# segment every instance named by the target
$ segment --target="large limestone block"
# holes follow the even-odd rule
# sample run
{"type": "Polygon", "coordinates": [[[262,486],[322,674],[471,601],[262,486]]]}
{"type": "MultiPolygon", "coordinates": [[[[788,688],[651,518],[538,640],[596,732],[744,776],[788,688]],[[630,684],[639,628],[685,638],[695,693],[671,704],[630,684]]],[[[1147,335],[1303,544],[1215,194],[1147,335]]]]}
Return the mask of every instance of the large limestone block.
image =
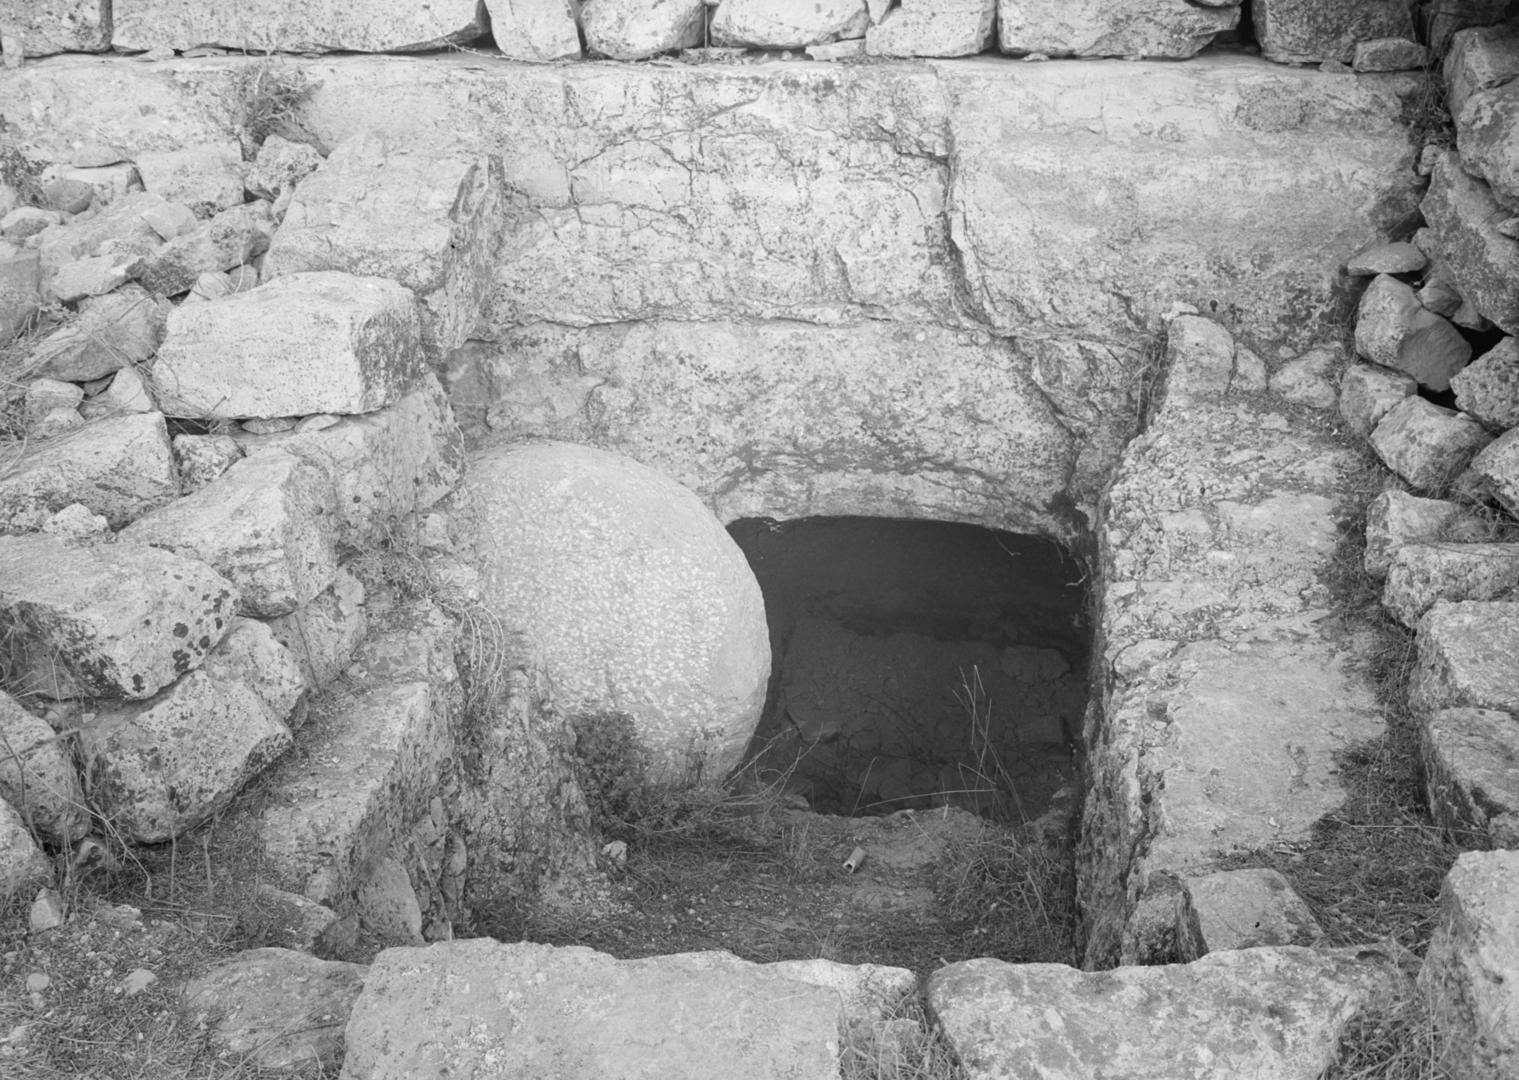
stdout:
{"type": "Polygon", "coordinates": [[[0,801],[8,802],[35,833],[57,845],[66,846],[87,834],[91,823],[80,780],[66,746],[47,722],[26,711],[11,697],[0,690],[0,801]]]}
{"type": "Polygon", "coordinates": [[[1264,57],[1286,63],[1315,63],[1329,60],[1352,61],[1356,43],[1383,38],[1415,38],[1410,5],[1406,0],[1336,0],[1328,4],[1321,0],[1255,0],[1253,11],[1254,26],[1264,57]]]}
{"type": "Polygon", "coordinates": [[[452,750],[447,735],[447,706],[426,682],[409,681],[316,700],[302,734],[302,753],[285,760],[268,781],[268,801],[260,818],[259,835],[271,869],[282,884],[319,902],[333,904],[345,901],[362,868],[383,856],[428,807],[452,750]]]}
{"type": "Polygon", "coordinates": [[[1384,464],[1418,490],[1438,492],[1448,489],[1481,449],[1493,441],[1491,434],[1470,417],[1434,404],[1424,397],[1407,397],[1387,411],[1370,435],[1370,445],[1384,464]]]}
{"type": "Polygon", "coordinates": [[[328,427],[271,436],[239,436],[245,451],[254,456],[269,448],[293,454],[325,472],[337,496],[333,505],[338,540],[352,547],[363,548],[379,540],[400,517],[428,508],[454,489],[463,474],[465,459],[464,440],[437,378],[428,372],[392,404],[368,415],[347,417],[328,427]]]}
{"type": "Polygon", "coordinates": [[[370,0],[360,7],[337,0],[320,0],[271,8],[257,14],[235,0],[114,0],[114,46],[123,51],[142,51],[165,45],[180,51],[205,45],[257,52],[397,52],[433,50],[474,40],[487,31],[483,5],[477,0],[434,0],[422,5],[410,0],[370,0]]]}
{"type": "Polygon", "coordinates": [[[1051,56],[1110,56],[1184,58],[1193,56],[1219,34],[1238,26],[1240,6],[1223,0],[1192,3],[1187,0],[1141,0],[1118,5],[1104,0],[997,0],[998,41],[1003,53],[1041,53],[1051,56]]]}
{"type": "Polygon", "coordinates": [[[104,52],[112,48],[112,0],[0,0],[0,31],[6,35],[8,49],[18,43],[23,56],[34,57],[69,52],[104,52]]]}
{"type": "Polygon", "coordinates": [[[557,704],[569,714],[626,713],[649,754],[651,773],[656,780],[718,782],[738,763],[763,707],[771,667],[763,597],[741,551],[716,519],[689,490],[651,468],[614,454],[566,443],[488,450],[473,458],[458,503],[475,517],[475,547],[483,601],[511,627],[522,631],[554,684],[557,704]]]}
{"type": "Polygon", "coordinates": [[[910,0],[891,10],[879,23],[870,27],[866,35],[866,49],[870,55],[900,57],[954,57],[974,55],[984,51],[991,43],[997,8],[996,0],[910,0]]]}
{"type": "Polygon", "coordinates": [[[832,990],[786,977],[769,966],[743,962],[726,953],[691,953],[622,961],[589,949],[475,939],[383,951],[370,969],[347,1029],[342,1080],[438,1080],[445,1076],[530,1076],[544,1080],[629,1080],[656,1075],[667,1080],[708,1080],[715,1076],[835,1080],[842,1002],[832,990]]]}
{"type": "Polygon", "coordinates": [[[1449,390],[1451,378],[1465,367],[1471,356],[1471,347],[1449,321],[1423,308],[1412,287],[1384,273],[1376,277],[1363,295],[1358,308],[1355,339],[1357,353],[1365,359],[1411,376],[1422,386],[1436,392],[1449,390]]]}
{"type": "Polygon", "coordinates": [[[710,32],[714,44],[786,49],[826,43],[844,38],[862,38],[869,23],[865,0],[722,0],[711,21],[710,32]]]}
{"type": "Polygon", "coordinates": [[[1420,985],[1427,993],[1455,1075],[1472,1080],[1504,1080],[1519,1074],[1519,851],[1467,852],[1458,858],[1442,886],[1439,920],[1420,974],[1420,985]]]}
{"type": "Polygon", "coordinates": [[[1495,848],[1519,849],[1519,721],[1509,712],[1472,708],[1440,709],[1420,721],[1420,757],[1427,801],[1432,817],[1462,846],[1487,844],[1495,848]]]}
{"type": "Polygon", "coordinates": [[[332,271],[291,274],[219,301],[178,306],[170,315],[155,367],[155,378],[164,406],[172,415],[197,417],[274,418],[322,413],[368,413],[393,403],[424,369],[417,304],[410,290],[392,281],[332,271]]]}
{"type": "Polygon", "coordinates": [[[261,696],[241,680],[227,680],[195,670],[150,701],[106,707],[84,726],[80,736],[88,797],[93,810],[136,843],[164,842],[200,824],[227,805],[236,793],[293,744],[289,727],[271,715],[261,696]]]}
{"type": "Polygon", "coordinates": [[[1484,316],[1509,333],[1519,333],[1519,294],[1511,285],[1519,276],[1519,242],[1501,234],[1495,226],[1509,216],[1495,199],[1487,184],[1466,174],[1457,155],[1448,151],[1435,154],[1429,187],[1420,207],[1432,230],[1442,258],[1455,279],[1462,296],[1484,316]]]}
{"type": "Polygon", "coordinates": [[[103,418],[35,443],[19,444],[0,453],[0,533],[31,531],[40,528],[52,514],[69,505],[80,504],[119,527],[177,497],[179,488],[163,415],[156,413],[136,413],[103,418]]]}
{"type": "Polygon", "coordinates": [[[18,690],[64,696],[146,698],[196,666],[229,632],[238,598],[235,587],[204,564],[163,551],[127,543],[80,547],[49,536],[0,538],[0,619],[10,643],[11,676],[18,690]]]}
{"type": "Polygon", "coordinates": [[[1503,598],[1519,584],[1519,543],[1455,543],[1451,544],[1409,544],[1398,549],[1393,555],[1382,597],[1383,606],[1404,626],[1414,627],[1422,615],[1438,601],[1484,601],[1503,598]]]}
{"type": "Polygon", "coordinates": [[[1077,525],[1060,514],[1058,495],[1065,489],[1081,448],[1067,425],[1103,426],[1087,373],[1080,368],[1041,367],[1003,342],[925,326],[902,327],[876,321],[839,329],[796,324],[668,323],[572,330],[539,323],[508,335],[496,349],[461,352],[450,378],[456,409],[475,430],[506,439],[543,438],[598,444],[656,467],[697,492],[724,521],[757,514],[791,518],[824,515],[925,516],[1069,536],[1077,525]],[[1078,414],[1068,421],[1049,405],[1052,397],[1078,414]]]}
{"type": "Polygon", "coordinates": [[[581,24],[585,31],[588,48],[595,54],[619,60],[635,60],[702,44],[706,30],[706,6],[703,0],[685,0],[681,2],[666,0],[589,0],[581,7],[581,24]]]}
{"type": "Polygon", "coordinates": [[[263,265],[265,280],[307,271],[342,271],[356,275],[390,279],[412,290],[422,303],[424,340],[435,358],[464,343],[491,288],[493,263],[503,226],[503,179],[500,159],[439,150],[369,132],[346,138],[297,189],[263,265]]]}
{"type": "Polygon", "coordinates": [[[1335,1058],[1341,1036],[1356,1014],[1402,982],[1396,968],[1381,958],[1359,959],[1355,949],[1317,951],[1298,946],[1215,952],[1193,963],[1087,972],[1056,964],[1017,965],[990,959],[964,961],[936,970],[927,981],[928,1004],[971,1080],[1012,1080],[1023,1077],[1122,1077],[1140,1080],[1225,1080],[1254,1075],[1283,1080],[1316,1080],[1335,1058]]]}
{"type": "Polygon", "coordinates": [[[581,45],[574,12],[570,0],[485,0],[489,14],[492,39],[504,56],[516,60],[543,62],[581,58],[581,45]]]}
{"type": "Polygon", "coordinates": [[[215,1049],[269,1070],[292,1070],[304,1067],[334,1068],[342,1054],[344,1028],[368,970],[362,965],[318,958],[308,953],[284,948],[260,948],[241,952],[184,984],[182,1007],[193,1024],[209,1030],[208,1039],[215,1049]]]}
{"type": "Polygon", "coordinates": [[[1473,94],[1504,84],[1519,75],[1519,28],[1511,24],[1467,29],[1455,33],[1440,70],[1446,89],[1446,104],[1453,118],[1459,118],[1467,101],[1473,94]]]}
{"type": "Polygon", "coordinates": [[[1439,602],[1425,614],[1417,626],[1417,662],[1410,684],[1410,704],[1416,711],[1427,713],[1451,707],[1471,707],[1503,710],[1519,715],[1519,671],[1512,662],[1519,645],[1519,602],[1439,602]]]}
{"type": "Polygon", "coordinates": [[[1297,353],[1341,334],[1341,259],[1414,209],[1413,165],[1399,116],[1404,78],[1350,80],[1276,67],[1259,60],[1205,56],[1188,63],[994,65],[983,59],[938,67],[954,98],[950,119],[954,150],[948,214],[972,312],[997,329],[1016,335],[1032,326],[1082,342],[1147,342],[1179,300],[1229,323],[1244,342],[1287,344],[1297,353]]]}
{"type": "Polygon", "coordinates": [[[8,903],[15,899],[30,899],[38,889],[53,885],[55,881],[52,863],[41,850],[20,816],[5,799],[0,799],[0,902],[8,903]]]}
{"type": "Polygon", "coordinates": [[[213,483],[138,520],[121,533],[123,538],[201,559],[238,586],[243,612],[262,617],[284,615],[305,604],[331,585],[337,568],[334,489],[325,473],[292,454],[274,451],[239,460],[213,483]]]}

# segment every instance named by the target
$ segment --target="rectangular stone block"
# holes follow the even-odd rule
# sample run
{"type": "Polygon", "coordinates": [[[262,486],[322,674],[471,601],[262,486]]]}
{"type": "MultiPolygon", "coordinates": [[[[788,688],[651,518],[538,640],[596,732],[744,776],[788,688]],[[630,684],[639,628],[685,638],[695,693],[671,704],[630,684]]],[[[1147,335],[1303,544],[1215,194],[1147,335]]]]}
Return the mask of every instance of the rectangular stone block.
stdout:
{"type": "Polygon", "coordinates": [[[19,43],[23,57],[35,57],[67,52],[104,52],[112,48],[112,0],[0,0],[0,33],[5,36],[8,49],[12,42],[19,43]]]}
{"type": "Polygon", "coordinates": [[[234,585],[197,560],[127,542],[80,547],[46,535],[0,538],[0,625],[8,654],[6,662],[14,690],[59,698],[84,696],[145,699],[198,665],[230,630],[239,597],[234,585]]]}
{"type": "Polygon", "coordinates": [[[1410,0],[1255,0],[1253,11],[1254,26],[1263,55],[1272,60],[1285,63],[1314,63],[1330,60],[1351,62],[1356,42],[1385,38],[1414,39],[1410,0]]]}
{"type": "Polygon", "coordinates": [[[326,473],[290,454],[276,451],[237,461],[215,481],[134,523],[122,532],[122,538],[199,558],[238,585],[243,613],[263,617],[283,615],[307,603],[332,584],[336,571],[334,492],[326,473]]]}
{"type": "Polygon", "coordinates": [[[502,166],[499,158],[416,147],[371,131],[345,139],[314,172],[300,183],[262,267],[266,279],[308,271],[333,270],[394,280],[415,292],[423,305],[423,339],[435,360],[464,342],[491,291],[494,260],[505,225],[502,166]]]}
{"type": "Polygon", "coordinates": [[[276,418],[324,413],[370,413],[393,403],[423,370],[419,317],[413,293],[393,281],[327,271],[289,275],[221,300],[177,306],[170,315],[153,374],[164,406],[170,415],[193,417],[276,418]]]}
{"type": "Polygon", "coordinates": [[[1519,668],[1512,660],[1519,652],[1519,603],[1494,601],[1438,603],[1425,614],[1417,626],[1417,662],[1410,684],[1409,703],[1416,712],[1429,713],[1452,707],[1498,709],[1519,715],[1519,668]]]}
{"type": "Polygon", "coordinates": [[[1189,58],[1211,42],[1216,35],[1235,28],[1240,18],[1240,6],[1226,2],[1192,3],[1187,0],[1129,0],[1120,4],[1104,0],[997,0],[998,41],[1002,52],[1018,54],[1038,53],[1053,57],[1189,58]]]}
{"type": "Polygon", "coordinates": [[[362,6],[335,0],[313,0],[296,4],[259,0],[114,0],[114,46],[123,51],[141,51],[164,45],[180,51],[201,46],[213,46],[257,52],[391,52],[424,51],[470,42],[486,32],[479,0],[435,0],[421,5],[413,0],[367,0],[362,6]]]}
{"type": "Polygon", "coordinates": [[[1420,725],[1420,756],[1427,802],[1432,816],[1460,846],[1489,845],[1495,848],[1519,849],[1519,720],[1506,711],[1473,708],[1442,709],[1423,719],[1420,725]]]}

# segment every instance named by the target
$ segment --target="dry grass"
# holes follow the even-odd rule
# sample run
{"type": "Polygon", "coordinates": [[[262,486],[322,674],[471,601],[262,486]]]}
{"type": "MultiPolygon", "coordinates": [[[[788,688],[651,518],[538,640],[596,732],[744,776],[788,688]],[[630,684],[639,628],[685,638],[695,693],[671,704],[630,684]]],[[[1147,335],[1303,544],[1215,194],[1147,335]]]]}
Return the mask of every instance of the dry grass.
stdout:
{"type": "Polygon", "coordinates": [[[245,143],[255,150],[270,134],[299,135],[300,110],[319,86],[299,67],[277,58],[271,53],[250,61],[238,69],[231,83],[232,114],[245,143]]]}
{"type": "Polygon", "coordinates": [[[840,1070],[841,1080],[962,1080],[965,1074],[942,1031],[926,1014],[920,998],[909,997],[890,1015],[872,1025],[868,1031],[852,1032],[841,1041],[840,1070]]]}
{"type": "Polygon", "coordinates": [[[1412,988],[1382,1010],[1358,1016],[1343,1033],[1336,1062],[1323,1075],[1321,1080],[1464,1080],[1452,1064],[1448,1045],[1436,1026],[1429,1005],[1417,989],[1412,988]]]}

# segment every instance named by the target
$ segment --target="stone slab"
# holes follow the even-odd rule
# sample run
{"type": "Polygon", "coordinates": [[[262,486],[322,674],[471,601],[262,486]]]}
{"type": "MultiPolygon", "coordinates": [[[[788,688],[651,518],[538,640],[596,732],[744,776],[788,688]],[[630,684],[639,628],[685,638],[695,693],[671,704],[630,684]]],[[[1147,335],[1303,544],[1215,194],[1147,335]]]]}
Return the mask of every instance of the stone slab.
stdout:
{"type": "Polygon", "coordinates": [[[1271,869],[1245,869],[1223,871],[1183,878],[1184,900],[1178,913],[1177,937],[1181,960],[1190,961],[1211,953],[1235,949],[1282,946],[1313,946],[1322,936],[1322,930],[1306,904],[1281,874],[1271,869]]]}
{"type": "Polygon", "coordinates": [[[546,62],[563,59],[580,59],[582,54],[579,33],[571,4],[564,0],[486,0],[493,40],[504,56],[516,60],[546,62]]]}
{"type": "Polygon", "coordinates": [[[318,0],[268,9],[262,18],[252,16],[247,6],[234,0],[114,0],[112,41],[117,49],[134,53],[165,45],[178,51],[208,46],[242,50],[255,54],[274,52],[394,52],[427,51],[470,42],[485,33],[487,25],[479,0],[434,0],[421,6],[408,0],[370,0],[361,8],[335,0],[318,0]]]}
{"type": "Polygon", "coordinates": [[[1136,0],[1118,5],[1101,0],[997,0],[997,25],[999,46],[1003,52],[1019,55],[1034,53],[1049,57],[1191,58],[1218,35],[1235,28],[1240,20],[1240,7],[1228,2],[1191,3],[1186,0],[1136,0]]]}

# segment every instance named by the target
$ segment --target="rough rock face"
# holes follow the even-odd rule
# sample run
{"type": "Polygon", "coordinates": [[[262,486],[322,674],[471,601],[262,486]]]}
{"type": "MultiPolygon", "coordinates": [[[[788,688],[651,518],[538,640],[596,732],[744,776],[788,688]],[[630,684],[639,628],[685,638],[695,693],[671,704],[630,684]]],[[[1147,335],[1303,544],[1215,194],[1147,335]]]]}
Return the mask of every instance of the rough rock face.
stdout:
{"type": "Polygon", "coordinates": [[[180,306],[172,311],[154,371],[164,405],[171,415],[196,417],[273,418],[321,413],[367,413],[391,404],[423,370],[419,315],[413,293],[393,281],[329,271],[285,275],[253,290],[215,302],[180,306]]]}
{"type": "Polygon", "coordinates": [[[1383,606],[1406,626],[1413,627],[1424,613],[1438,601],[1484,601],[1502,598],[1519,584],[1519,544],[1493,543],[1420,544],[1406,544],[1395,552],[1389,567],[1383,598],[1383,606]]]}
{"type": "Polygon", "coordinates": [[[1286,1080],[1316,1080],[1335,1057],[1341,1034],[1355,1014],[1402,981],[1396,969],[1384,960],[1359,960],[1355,949],[1322,951],[1283,946],[1214,953],[1192,963],[1084,973],[1056,963],[1016,965],[986,958],[962,962],[935,970],[928,982],[928,1003],[971,1080],[1007,1080],[1028,1076],[1119,1076],[1157,1080],[1222,1080],[1254,1074],[1286,1080]]]}
{"type": "Polygon", "coordinates": [[[1519,155],[1513,146],[1519,135],[1519,89],[1510,82],[1471,94],[1458,116],[1458,142],[1463,168],[1472,175],[1486,180],[1499,202],[1510,209],[1519,206],[1519,155]]]}
{"type": "Polygon", "coordinates": [[[502,54],[511,59],[544,62],[562,59],[579,59],[581,55],[580,39],[572,6],[567,0],[486,0],[486,7],[489,12],[492,37],[502,54]]]}
{"type": "Polygon", "coordinates": [[[1458,407],[1490,428],[1500,431],[1519,426],[1519,339],[1505,338],[1451,379],[1458,407]]]}
{"type": "Polygon", "coordinates": [[[1467,100],[1474,94],[1506,83],[1519,75],[1519,27],[1500,25],[1463,30],[1455,34],[1441,68],[1441,75],[1446,84],[1447,104],[1453,118],[1460,118],[1467,100]]]}
{"type": "Polygon", "coordinates": [[[456,504],[475,517],[473,537],[483,600],[511,627],[524,633],[554,684],[559,705],[571,713],[628,715],[651,756],[652,772],[661,779],[680,780],[694,767],[705,782],[719,781],[737,763],[763,708],[770,665],[768,632],[760,590],[741,552],[720,524],[691,492],[658,472],[617,455],[566,443],[490,450],[474,458],[456,504]]]}
{"type": "Polygon", "coordinates": [[[27,712],[8,695],[0,691],[0,795],[0,802],[7,802],[37,834],[56,844],[67,845],[89,832],[90,820],[79,778],[66,747],[46,721],[27,712]]]}
{"type": "Polygon", "coordinates": [[[23,56],[32,57],[67,52],[103,52],[112,47],[112,0],[3,0],[0,4],[0,26],[7,34],[7,51],[15,44],[19,45],[23,56]]]}
{"type": "Polygon", "coordinates": [[[1003,53],[1041,53],[1052,57],[1107,56],[1184,58],[1193,56],[1220,33],[1234,28],[1239,22],[1240,8],[1227,0],[1192,3],[1187,0],[1141,0],[1116,5],[1105,0],[997,0],[998,41],[1003,53]]]}
{"type": "Polygon", "coordinates": [[[819,0],[813,4],[792,0],[722,0],[712,20],[710,30],[714,42],[721,45],[736,45],[766,48],[794,48],[863,36],[869,22],[865,0],[819,0]]]}
{"type": "Polygon", "coordinates": [[[953,57],[974,55],[985,50],[991,42],[997,9],[996,0],[909,0],[890,11],[866,32],[866,48],[869,55],[902,57],[913,56],[953,57]]]}
{"type": "Polygon", "coordinates": [[[1421,986],[1430,994],[1436,1021],[1447,1040],[1456,1074],[1476,1080],[1501,1080],[1519,1073],[1519,906],[1519,851],[1463,853],[1447,876],[1441,894],[1440,919],[1419,977],[1421,986]]]}
{"type": "Polygon", "coordinates": [[[1268,869],[1243,869],[1217,872],[1183,879],[1185,899],[1178,913],[1178,947],[1182,959],[1190,961],[1213,952],[1266,946],[1313,945],[1322,937],[1322,931],[1308,907],[1279,872],[1268,869]]]}
{"type": "Polygon", "coordinates": [[[254,52],[271,48],[286,52],[315,52],[338,51],[373,52],[424,51],[468,42],[484,34],[486,27],[481,0],[435,0],[422,6],[409,0],[372,0],[361,8],[328,1],[270,9],[270,21],[250,17],[242,5],[204,2],[200,0],[114,0],[113,44],[124,51],[140,51],[166,45],[180,51],[201,46],[217,46],[254,52]]]}
{"type": "Polygon", "coordinates": [[[1435,391],[1448,390],[1452,376],[1466,367],[1471,355],[1471,347],[1447,320],[1423,308],[1411,287],[1393,277],[1383,274],[1376,277],[1363,295],[1359,306],[1355,336],[1357,352],[1361,357],[1411,376],[1422,386],[1435,391]]]}
{"type": "Polygon", "coordinates": [[[672,1080],[706,1080],[714,1076],[769,1076],[800,1080],[833,1080],[838,1074],[839,1029],[849,1010],[834,987],[810,983],[794,965],[754,965],[724,953],[694,953],[620,961],[589,949],[474,939],[383,951],[370,969],[347,1029],[343,1080],[433,1080],[455,1074],[531,1076],[547,1080],[577,1080],[582,1077],[628,1078],[657,1075],[672,1080]],[[563,1002],[578,1003],[570,1015],[563,1002]]]}
{"type": "Polygon", "coordinates": [[[414,146],[371,132],[354,135],[340,143],[320,166],[299,184],[263,266],[265,280],[311,271],[341,271],[358,276],[390,279],[414,291],[422,304],[424,342],[435,358],[462,344],[491,286],[491,270],[503,225],[501,160],[414,146]]]}
{"type": "Polygon", "coordinates": [[[672,2],[668,0],[588,0],[581,9],[581,23],[584,28],[588,46],[592,53],[620,60],[640,59],[683,48],[701,44],[706,27],[706,6],[703,0],[672,2]]]}
{"type": "Polygon", "coordinates": [[[1253,19],[1263,55],[1275,61],[1316,63],[1327,60],[1352,61],[1356,42],[1385,38],[1414,39],[1410,4],[1403,0],[1336,0],[1332,4],[1317,0],[1254,0],[1253,19]]]}
{"type": "Polygon", "coordinates": [[[52,863],[43,853],[28,830],[25,822],[6,800],[0,798],[0,899],[8,902],[14,898],[31,896],[39,888],[53,884],[54,874],[52,863]]]}
{"type": "Polygon", "coordinates": [[[1519,602],[1474,602],[1438,603],[1420,620],[1417,630],[1418,661],[1410,683],[1409,703],[1415,710],[1426,713],[1450,707],[1471,707],[1503,710],[1519,715],[1519,673],[1512,664],[1515,648],[1519,648],[1519,602]]]}
{"type": "Polygon", "coordinates": [[[85,696],[147,698],[196,665],[229,632],[238,598],[236,588],[199,561],[128,543],[83,547],[45,536],[0,538],[0,620],[10,641],[11,678],[18,689],[56,697],[85,696]]]}
{"type": "Polygon", "coordinates": [[[1519,332],[1519,297],[1512,288],[1512,282],[1519,278],[1519,242],[1498,232],[1497,224],[1510,216],[1496,201],[1487,185],[1467,175],[1456,155],[1447,151],[1434,155],[1429,189],[1420,206],[1437,239],[1441,256],[1454,277],[1462,295],[1486,317],[1509,333],[1519,332]]]}
{"type": "Polygon", "coordinates": [[[1420,756],[1427,800],[1432,816],[1459,843],[1470,843],[1475,835],[1495,848],[1519,849],[1519,723],[1512,714],[1499,710],[1468,708],[1440,709],[1421,720],[1420,756]]]}

